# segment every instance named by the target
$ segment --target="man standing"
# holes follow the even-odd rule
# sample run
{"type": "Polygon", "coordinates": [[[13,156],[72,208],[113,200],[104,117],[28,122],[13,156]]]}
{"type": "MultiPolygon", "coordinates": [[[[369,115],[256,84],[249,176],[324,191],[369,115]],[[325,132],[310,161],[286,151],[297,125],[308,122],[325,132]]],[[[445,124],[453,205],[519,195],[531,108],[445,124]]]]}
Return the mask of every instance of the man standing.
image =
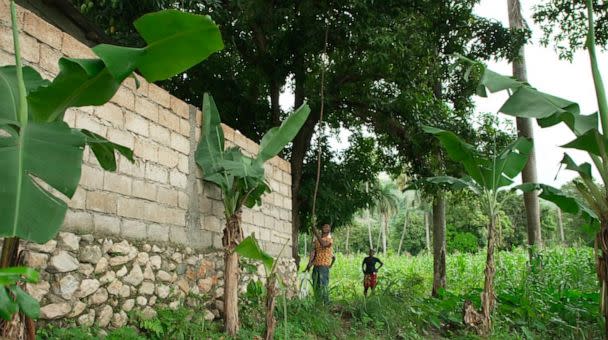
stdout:
{"type": "Polygon", "coordinates": [[[367,298],[368,290],[370,287],[373,293],[377,283],[377,272],[383,265],[382,261],[375,257],[375,253],[374,249],[369,249],[369,256],[364,259],[362,263],[362,269],[364,276],[364,294],[367,298]],[[379,267],[376,267],[376,263],[380,265],[379,267]]]}
{"type": "Polygon", "coordinates": [[[325,303],[329,303],[329,292],[328,288],[329,284],[329,270],[333,264],[335,258],[333,255],[333,240],[330,233],[331,232],[331,228],[329,224],[324,224],[322,227],[322,233],[320,236],[317,229],[313,227],[313,232],[316,238],[314,245],[314,249],[312,261],[313,269],[312,276],[313,286],[317,299],[325,303]]]}

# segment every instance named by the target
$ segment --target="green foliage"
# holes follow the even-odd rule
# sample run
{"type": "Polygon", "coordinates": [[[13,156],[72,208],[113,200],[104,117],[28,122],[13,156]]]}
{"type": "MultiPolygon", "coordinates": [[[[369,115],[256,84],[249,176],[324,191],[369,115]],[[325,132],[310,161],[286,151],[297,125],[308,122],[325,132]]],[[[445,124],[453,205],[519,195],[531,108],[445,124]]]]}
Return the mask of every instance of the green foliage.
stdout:
{"type": "Polygon", "coordinates": [[[157,317],[149,319],[138,313],[134,313],[133,316],[135,320],[134,322],[143,336],[148,339],[173,339],[180,340],[205,338],[208,333],[217,332],[219,328],[217,324],[209,322],[204,320],[204,313],[196,312],[189,308],[181,307],[175,310],[166,308],[157,310],[157,317]]]}
{"type": "Polygon", "coordinates": [[[32,297],[22,290],[18,284],[29,283],[37,283],[39,279],[39,274],[33,269],[25,267],[13,267],[9,268],[0,268],[0,317],[5,320],[11,320],[14,314],[20,312],[35,320],[39,317],[40,309],[38,302],[32,297]]]}
{"type": "Polygon", "coordinates": [[[270,190],[264,176],[264,163],[269,159],[277,155],[297,134],[310,112],[309,108],[305,103],[294,112],[282,123],[280,127],[271,129],[263,138],[258,155],[254,158],[245,156],[238,147],[224,149],[224,137],[218,110],[210,94],[205,94],[203,104],[204,115],[201,136],[195,155],[197,164],[202,168],[205,180],[212,182],[222,189],[226,217],[232,216],[243,206],[252,207],[261,203],[261,196],[270,190]]]}
{"type": "Polygon", "coordinates": [[[451,252],[456,251],[464,253],[473,253],[477,252],[478,248],[478,239],[476,235],[472,233],[468,232],[459,232],[450,237],[447,242],[447,247],[451,252]]]}
{"type": "Polygon", "coordinates": [[[270,272],[274,267],[275,259],[262,250],[259,245],[254,235],[250,235],[239,243],[235,249],[235,252],[244,257],[250,259],[260,261],[263,263],[267,271],[270,272]]]}
{"type": "Polygon", "coordinates": [[[106,332],[95,326],[91,327],[82,326],[76,327],[60,327],[49,324],[44,327],[37,329],[37,338],[43,339],[80,340],[98,339],[101,338],[108,340],[143,340],[148,338],[140,335],[137,329],[131,326],[127,326],[106,332]]]}

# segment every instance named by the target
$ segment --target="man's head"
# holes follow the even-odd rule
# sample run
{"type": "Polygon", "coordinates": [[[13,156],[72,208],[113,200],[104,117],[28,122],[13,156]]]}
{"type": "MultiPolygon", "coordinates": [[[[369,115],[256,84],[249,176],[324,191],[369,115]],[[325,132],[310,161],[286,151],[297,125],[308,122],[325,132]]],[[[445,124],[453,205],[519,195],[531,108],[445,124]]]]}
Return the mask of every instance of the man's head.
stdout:
{"type": "Polygon", "coordinates": [[[330,225],[326,223],[327,224],[323,224],[322,229],[321,227],[323,234],[327,234],[331,232],[331,227],[330,225]]]}
{"type": "Polygon", "coordinates": [[[374,256],[375,254],[375,250],[372,248],[370,248],[369,251],[369,256],[374,256]]]}

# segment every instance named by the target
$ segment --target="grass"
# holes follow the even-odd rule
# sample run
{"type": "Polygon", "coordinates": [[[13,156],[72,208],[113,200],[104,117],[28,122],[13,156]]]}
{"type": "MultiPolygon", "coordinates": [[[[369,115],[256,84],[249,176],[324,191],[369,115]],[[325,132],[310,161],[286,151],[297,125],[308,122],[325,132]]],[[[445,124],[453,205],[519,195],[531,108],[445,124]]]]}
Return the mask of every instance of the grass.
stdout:
{"type": "MultiPolygon", "coordinates": [[[[282,299],[277,300],[277,328],[275,338],[302,339],[405,339],[448,338],[473,339],[477,337],[462,326],[461,305],[466,298],[478,303],[483,280],[485,253],[475,254],[450,254],[447,259],[448,289],[438,298],[429,297],[432,278],[432,256],[424,255],[413,257],[379,256],[385,265],[379,272],[379,284],[374,295],[366,299],[362,295],[362,276],[360,268],[363,255],[339,255],[331,272],[330,287],[331,305],[325,306],[316,304],[312,298],[290,300],[287,307],[287,325],[285,329],[282,299]]],[[[520,249],[496,254],[496,289],[498,305],[493,317],[493,338],[498,339],[592,339],[601,338],[601,319],[598,306],[599,300],[592,248],[553,247],[543,252],[538,264],[531,269],[527,262],[527,251],[520,249]]],[[[137,339],[181,338],[186,339],[200,338],[223,339],[219,323],[206,323],[196,316],[196,310],[160,311],[158,321],[142,322],[134,318],[132,324],[139,331],[120,329],[117,337],[113,332],[108,333],[108,338],[137,339]]],[[[262,295],[259,289],[251,289],[242,297],[241,310],[242,329],[237,339],[250,339],[263,334],[264,326],[262,295]]],[[[60,329],[61,333],[55,334],[51,328],[40,331],[41,338],[55,338],[70,339],[70,329],[60,329]]],[[[87,330],[73,328],[79,335],[87,330]]]]}

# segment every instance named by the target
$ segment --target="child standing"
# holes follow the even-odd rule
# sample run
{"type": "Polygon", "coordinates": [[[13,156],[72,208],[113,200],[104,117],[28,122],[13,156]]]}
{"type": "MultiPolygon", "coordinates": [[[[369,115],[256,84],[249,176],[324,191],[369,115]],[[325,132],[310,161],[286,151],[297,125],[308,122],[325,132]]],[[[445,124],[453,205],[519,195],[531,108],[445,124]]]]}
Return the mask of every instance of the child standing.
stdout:
{"type": "Polygon", "coordinates": [[[377,272],[383,265],[382,261],[375,257],[375,253],[374,249],[370,249],[368,257],[364,258],[362,264],[362,268],[364,275],[364,282],[363,280],[364,288],[364,295],[367,296],[368,290],[370,287],[373,293],[377,283],[377,272]],[[380,266],[376,268],[377,262],[380,266]]]}

